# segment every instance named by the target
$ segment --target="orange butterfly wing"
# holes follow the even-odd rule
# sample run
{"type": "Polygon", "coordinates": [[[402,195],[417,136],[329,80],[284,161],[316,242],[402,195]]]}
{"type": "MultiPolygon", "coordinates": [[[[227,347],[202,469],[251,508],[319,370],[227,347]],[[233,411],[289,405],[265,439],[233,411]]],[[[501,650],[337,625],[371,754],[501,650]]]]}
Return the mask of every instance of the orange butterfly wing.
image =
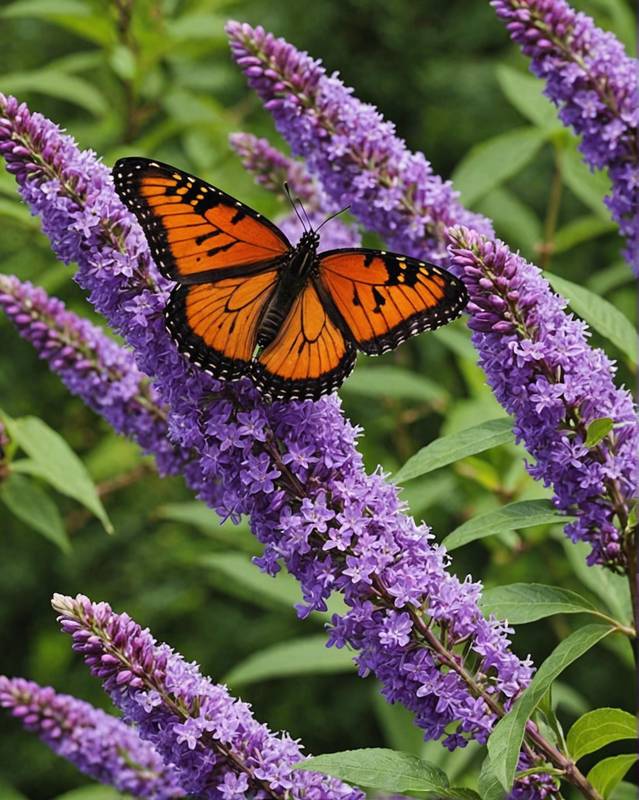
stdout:
{"type": "Polygon", "coordinates": [[[118,195],[137,218],[143,228],[156,264],[165,277],[183,283],[199,283],[213,281],[232,275],[260,271],[282,260],[291,249],[291,245],[279,229],[258,213],[215,187],[178,169],[160,162],[135,157],[120,159],[113,168],[114,183],[118,195]]]}
{"type": "Polygon", "coordinates": [[[345,249],[320,253],[319,281],[330,298],[329,309],[333,306],[333,315],[344,322],[358,349],[369,355],[378,355],[394,348],[414,334],[441,326],[459,315],[467,303],[467,293],[461,281],[444,269],[412,258],[382,251],[358,249],[354,250],[345,249]]]}
{"type": "Polygon", "coordinates": [[[335,390],[350,373],[355,363],[356,351],[353,343],[346,338],[324,305],[321,289],[310,279],[296,300],[273,342],[266,347],[253,365],[252,378],[262,392],[273,399],[316,399],[335,390]]]}
{"type": "Polygon", "coordinates": [[[252,358],[256,345],[257,331],[262,314],[274,290],[279,274],[276,269],[252,275],[224,278],[212,283],[175,286],[166,309],[167,326],[178,346],[196,365],[218,378],[233,379],[249,374],[252,358]]]}

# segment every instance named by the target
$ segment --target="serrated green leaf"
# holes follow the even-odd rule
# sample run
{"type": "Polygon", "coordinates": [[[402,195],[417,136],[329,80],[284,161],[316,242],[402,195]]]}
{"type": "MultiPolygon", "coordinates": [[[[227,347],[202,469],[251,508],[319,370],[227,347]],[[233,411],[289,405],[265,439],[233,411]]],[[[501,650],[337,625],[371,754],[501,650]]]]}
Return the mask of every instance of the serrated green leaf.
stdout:
{"type": "Polygon", "coordinates": [[[6,74],[2,76],[2,88],[4,92],[15,94],[21,94],[25,92],[34,92],[61,99],[73,103],[99,117],[106,113],[108,106],[103,96],[94,85],[80,77],[62,72],[55,72],[51,70],[44,70],[30,72],[6,74]]]}
{"type": "Polygon", "coordinates": [[[398,366],[384,365],[377,367],[359,367],[344,385],[342,389],[343,394],[354,394],[372,397],[382,397],[443,405],[448,401],[448,395],[445,389],[435,382],[425,377],[398,366]]]}
{"type": "Polygon", "coordinates": [[[498,82],[505,96],[514,107],[533,124],[541,128],[558,127],[557,111],[549,100],[544,96],[542,91],[543,85],[542,81],[530,75],[505,65],[499,65],[496,70],[498,82]]]}
{"type": "Polygon", "coordinates": [[[591,624],[577,630],[572,633],[557,646],[550,655],[541,665],[529,685],[510,710],[497,724],[488,740],[488,749],[493,771],[504,789],[509,790],[513,782],[527,721],[556,677],[567,667],[615,629],[609,625],[591,624]]]}
{"type": "Polygon", "coordinates": [[[296,764],[295,769],[320,772],[360,786],[390,792],[400,792],[413,791],[426,792],[448,787],[448,781],[444,772],[438,768],[414,755],[383,748],[366,748],[321,755],[296,764]]]}
{"type": "Polygon", "coordinates": [[[604,197],[610,192],[611,184],[607,174],[601,171],[591,172],[582,160],[582,156],[577,149],[575,140],[568,149],[562,153],[561,162],[562,178],[564,182],[579,199],[599,217],[609,222],[609,212],[604,203],[604,197]]]}
{"type": "Polygon", "coordinates": [[[471,205],[490,191],[515,175],[531,161],[547,138],[547,132],[531,127],[525,127],[512,130],[483,142],[473,147],[456,168],[453,174],[452,180],[455,187],[461,194],[464,204],[471,205]]]}
{"type": "Polygon", "coordinates": [[[56,505],[41,487],[32,480],[20,474],[12,473],[0,486],[0,498],[12,512],[16,516],[32,528],[59,547],[64,552],[69,552],[71,548],[61,516],[56,505]]]}
{"type": "Polygon", "coordinates": [[[246,659],[237,665],[223,678],[223,682],[233,686],[244,685],[274,678],[283,678],[295,675],[326,674],[349,672],[354,671],[353,652],[345,648],[326,647],[326,635],[319,635],[278,643],[252,654],[246,659]]]}
{"type": "Polygon", "coordinates": [[[637,719],[631,714],[623,710],[615,708],[599,708],[585,714],[573,724],[568,733],[566,741],[569,753],[573,760],[577,761],[582,757],[599,749],[612,742],[628,739],[637,739],[637,719]]]}
{"type": "Polygon", "coordinates": [[[34,463],[39,475],[60,492],[78,501],[94,514],[102,523],[106,531],[111,533],[113,529],[93,483],[86,469],[81,461],[59,434],[47,426],[41,419],[34,417],[23,417],[9,423],[10,435],[34,463]]]}
{"type": "Polygon", "coordinates": [[[493,614],[500,619],[506,619],[513,624],[523,624],[556,614],[593,613],[602,615],[592,603],[575,592],[558,587],[535,583],[515,583],[485,590],[480,601],[480,607],[485,615],[493,614]]]}
{"type": "Polygon", "coordinates": [[[423,448],[405,462],[393,479],[395,483],[402,483],[471,455],[479,453],[505,443],[514,441],[512,430],[512,420],[508,417],[496,418],[447,436],[441,437],[423,448]]]}
{"type": "Polygon", "coordinates": [[[592,215],[587,215],[571,221],[557,231],[553,240],[553,253],[560,253],[565,252],[582,243],[602,235],[615,231],[618,228],[614,222],[592,215]]]}
{"type": "Polygon", "coordinates": [[[616,346],[636,365],[638,356],[636,333],[632,325],[625,315],[605,299],[595,294],[586,288],[551,273],[544,273],[553,288],[567,299],[572,309],[592,327],[616,346]]]}
{"type": "Polygon", "coordinates": [[[585,446],[591,448],[597,445],[613,429],[614,423],[612,419],[607,417],[603,417],[592,420],[588,425],[586,432],[585,446]]]}
{"type": "Polygon", "coordinates": [[[192,525],[210,537],[237,550],[242,550],[252,554],[257,554],[260,549],[259,544],[250,531],[248,520],[244,519],[236,525],[229,521],[221,523],[214,512],[202,502],[193,501],[166,504],[159,506],[154,513],[161,519],[169,520],[192,525]]]}
{"type": "MultiPolygon", "coordinates": [[[[264,604],[285,606],[292,611],[295,605],[303,602],[298,581],[288,573],[280,572],[274,577],[264,574],[254,565],[246,555],[232,552],[207,554],[199,559],[199,563],[231,579],[219,587],[226,591],[230,591],[248,601],[264,604]]],[[[324,612],[314,612],[310,617],[321,623],[328,621],[334,613],[344,613],[345,605],[337,595],[332,595],[327,602],[328,610],[324,612]]]]}
{"type": "Polygon", "coordinates": [[[637,754],[625,754],[606,758],[593,767],[587,774],[587,779],[593,786],[606,800],[610,797],[617,786],[637,759],[637,754]]]}
{"type": "Polygon", "coordinates": [[[516,530],[546,524],[566,524],[574,519],[557,511],[549,500],[543,499],[536,499],[515,502],[504,506],[496,510],[479,515],[464,523],[448,535],[441,543],[450,551],[478,539],[508,531],[516,530]]]}

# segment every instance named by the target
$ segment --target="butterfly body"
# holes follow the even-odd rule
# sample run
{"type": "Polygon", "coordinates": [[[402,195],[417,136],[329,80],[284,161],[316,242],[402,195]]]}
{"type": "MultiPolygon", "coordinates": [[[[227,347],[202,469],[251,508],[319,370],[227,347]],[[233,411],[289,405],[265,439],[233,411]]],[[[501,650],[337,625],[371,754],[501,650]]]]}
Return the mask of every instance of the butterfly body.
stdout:
{"type": "Polygon", "coordinates": [[[255,211],[219,189],[172,166],[141,158],[119,159],[113,170],[116,191],[140,222],[160,273],[176,282],[165,311],[167,327],[179,350],[198,366],[218,378],[233,380],[248,375],[264,395],[272,399],[316,399],[337,389],[355,365],[357,349],[372,356],[384,353],[414,334],[440,326],[459,315],[468,300],[461,281],[440,267],[398,254],[366,249],[343,249],[320,252],[318,232],[307,230],[293,247],[282,231],[255,211]]]}

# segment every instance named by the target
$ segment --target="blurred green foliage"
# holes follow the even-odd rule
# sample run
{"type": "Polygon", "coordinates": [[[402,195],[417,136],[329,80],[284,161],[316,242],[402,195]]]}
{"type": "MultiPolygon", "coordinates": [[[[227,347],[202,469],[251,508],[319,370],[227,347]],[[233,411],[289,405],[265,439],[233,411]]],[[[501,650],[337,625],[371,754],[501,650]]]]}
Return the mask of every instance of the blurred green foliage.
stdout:
{"type": "MultiPolygon", "coordinates": [[[[230,60],[222,25],[230,17],[261,24],[337,69],[362,99],[376,104],[413,148],[422,149],[441,175],[454,177],[465,203],[495,219],[497,233],[554,274],[601,294],[633,321],[634,299],[630,270],[620,262],[620,241],[600,201],[607,182],[581,165],[572,138],[561,126],[487,2],[462,0],[378,3],[373,0],[329,0],[300,8],[296,0],[159,0],[16,0],[0,7],[0,91],[14,93],[60,124],[110,164],[121,155],[150,155],[194,171],[271,216],[286,211],[280,200],[254,185],[228,147],[227,134],[243,128],[278,141],[270,121],[230,60]]],[[[127,611],[215,678],[236,674],[241,663],[269,647],[304,637],[317,637],[324,619],[300,623],[291,608],[296,586],[262,577],[247,561],[256,546],[247,530],[220,525],[194,501],[180,479],[158,479],[150,462],[69,394],[4,320],[0,319],[0,407],[13,416],[39,416],[78,453],[98,487],[115,532],[112,536],[74,500],[47,490],[59,509],[72,547],[67,554],[0,507],[0,673],[29,677],[106,707],[104,696],[58,632],[48,603],[52,592],[83,593],[127,611]]],[[[360,447],[371,470],[379,463],[392,473],[429,441],[504,414],[485,385],[463,322],[419,338],[380,360],[364,360],[341,392],[347,414],[364,429],[360,447]]],[[[241,694],[274,729],[285,728],[316,753],[370,746],[388,746],[422,754],[446,769],[459,786],[474,783],[481,760],[475,747],[449,755],[437,744],[423,745],[404,712],[381,703],[371,680],[361,681],[347,665],[327,662],[325,673],[242,679],[241,694]]],[[[470,518],[513,502],[549,497],[525,474],[523,450],[509,442],[408,481],[404,495],[416,517],[428,520],[439,541],[470,518]]],[[[483,538],[455,551],[453,569],[493,585],[529,581],[555,584],[596,598],[598,584],[579,565],[583,554],[562,540],[559,527],[546,524],[483,538]]],[[[57,264],[37,224],[18,202],[10,175],[0,173],[0,269],[42,285],[82,315],[96,318],[71,279],[72,269],[57,264]]],[[[612,642],[568,669],[554,693],[561,719],[568,724],[589,708],[632,705],[632,660],[623,644],[612,642]]],[[[0,718],[0,776],[21,797],[44,800],[87,782],[2,714],[0,718]]],[[[563,613],[517,629],[513,646],[539,663],[581,620],[563,613]]],[[[633,48],[631,3],[623,0],[586,0],[576,3],[633,48]]],[[[618,347],[595,331],[591,341],[619,359],[618,347]]],[[[633,373],[621,357],[618,380],[631,384],[633,373]]]]}

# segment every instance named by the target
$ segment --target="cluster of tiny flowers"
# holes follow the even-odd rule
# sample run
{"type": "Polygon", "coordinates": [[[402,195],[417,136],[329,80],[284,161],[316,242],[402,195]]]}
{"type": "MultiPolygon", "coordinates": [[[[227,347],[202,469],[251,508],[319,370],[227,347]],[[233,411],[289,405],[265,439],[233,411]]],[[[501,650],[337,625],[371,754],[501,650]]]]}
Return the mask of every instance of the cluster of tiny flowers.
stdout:
{"type": "Polygon", "coordinates": [[[186,796],[172,767],[165,764],[151,744],[142,740],[132,728],[119,719],[69,695],[60,694],[50,687],[43,687],[26,679],[0,676],[0,706],[6,708],[29,731],[34,733],[58,755],[73,763],[80,771],[98,781],[139,798],[154,800],[166,800],[186,796]]]}
{"type": "Polygon", "coordinates": [[[528,469],[532,476],[554,489],[554,504],[560,509],[577,515],[577,520],[566,527],[566,533],[574,540],[584,540],[592,546],[589,562],[625,569],[629,553],[629,519],[637,483],[637,458],[639,431],[631,394],[615,386],[613,379],[615,368],[602,351],[587,346],[587,325],[564,312],[566,302],[553,292],[538,268],[513,253],[500,241],[489,241],[467,228],[454,228],[449,231],[451,260],[466,282],[470,297],[470,327],[474,330],[473,342],[480,355],[480,362],[499,402],[515,417],[515,433],[536,460],[528,469]],[[615,426],[602,441],[590,447],[585,443],[589,423],[598,418],[610,418],[615,426]]]}
{"type": "Polygon", "coordinates": [[[613,217],[628,240],[627,256],[639,275],[639,144],[636,131],[639,125],[638,62],[626,54],[622,45],[613,35],[598,28],[590,17],[576,11],[564,0],[493,0],[492,4],[513,39],[531,59],[531,70],[546,82],[546,94],[559,108],[561,121],[582,137],[581,150],[585,160],[592,168],[607,168],[612,180],[612,194],[606,200],[613,217]]]}
{"type": "Polygon", "coordinates": [[[303,204],[303,209],[298,207],[284,218],[278,221],[278,225],[291,242],[296,242],[309,226],[316,231],[322,225],[322,250],[355,247],[361,246],[361,238],[356,228],[336,218],[326,221],[328,215],[335,210],[314,180],[310,177],[303,162],[291,159],[272,146],[266,139],[261,139],[248,133],[237,133],[230,136],[231,145],[242,159],[243,166],[254,175],[257,183],[280,195],[286,183],[292,194],[292,199],[298,198],[303,204]]]}
{"type": "Polygon", "coordinates": [[[148,378],[140,372],[130,351],[111,340],[97,327],[67,310],[59,299],[48,296],[44,290],[11,276],[0,275],[0,308],[14,324],[21,336],[31,343],[39,356],[47,361],[52,371],[59,375],[69,390],[107,420],[116,431],[134,440],[145,452],[154,454],[160,474],[179,473],[183,468],[189,454],[183,454],[169,442],[165,409],[160,406],[148,378]]]}
{"type": "Polygon", "coordinates": [[[145,741],[150,743],[172,769],[187,794],[214,800],[242,800],[248,795],[256,800],[263,798],[318,800],[363,800],[363,794],[341,782],[312,772],[294,770],[293,766],[304,758],[299,744],[286,734],[275,736],[268,728],[254,719],[249,705],[232,697],[224,686],[215,684],[201,674],[196,664],[187,662],[166,644],[158,644],[148,630],[144,630],[126,614],[116,614],[107,603],[93,603],[82,594],[74,598],[54,595],[52,606],[58,612],[62,630],[72,636],[74,650],[82,654],[92,673],[102,681],[105,690],[145,741]]]}
{"type": "Polygon", "coordinates": [[[491,227],[487,220],[464,209],[450,183],[440,180],[422,153],[411,153],[395,132],[393,124],[384,120],[375,108],[356,99],[336,76],[328,76],[319,62],[258,27],[231,21],[227,26],[234,58],[274,118],[277,128],[296,154],[303,156],[309,169],[319,180],[328,197],[336,204],[350,204],[350,211],[368,230],[381,233],[391,249],[442,264],[446,257],[445,230],[451,224],[465,224],[490,235],[491,227]]]}
{"type": "Polygon", "coordinates": [[[533,669],[509,650],[508,628],[494,620],[486,620],[478,610],[479,584],[459,580],[448,572],[449,559],[443,550],[434,546],[428,529],[406,516],[395,487],[389,486],[380,474],[366,475],[355,443],[358,432],[344,419],[335,397],[316,402],[266,403],[248,380],[225,384],[199,372],[178,355],[163,325],[166,285],[149,264],[147,247],[135,222],[115,196],[107,170],[93,158],[90,163],[53,124],[9,99],[2,104],[7,139],[28,144],[28,164],[42,157],[41,142],[56,154],[64,150],[64,161],[57,161],[55,178],[43,169],[23,173],[21,192],[44,219],[55,253],[78,262],[77,281],[87,289],[94,305],[133,346],[142,369],[155,377],[158,396],[168,406],[170,435],[184,448],[192,448],[200,456],[185,467],[186,478],[201,498],[225,518],[248,514],[254,533],[265,546],[258,565],[272,574],[284,565],[300,582],[305,602],[299,614],[326,609],[326,600],[333,591],[342,592],[350,609],[335,620],[331,643],[355,647],[361,674],[377,673],[389,701],[400,702],[415,712],[417,723],[428,737],[443,737],[449,747],[461,746],[471,737],[485,742],[500,708],[507,707],[528,683],[533,669]],[[476,658],[470,687],[457,650],[463,646],[476,658]],[[85,230],[84,219],[92,222],[77,240],[73,254],[68,252],[66,234],[72,223],[85,230]],[[450,652],[435,638],[437,630],[445,631],[450,652]],[[74,201],[68,186],[83,185],[82,194],[74,201]],[[62,220],[58,211],[68,200],[66,219],[62,220]],[[126,269],[120,269],[119,254],[126,254],[126,269]],[[431,625],[420,617],[427,607],[431,625]],[[48,219],[50,203],[54,224],[48,219]]]}

